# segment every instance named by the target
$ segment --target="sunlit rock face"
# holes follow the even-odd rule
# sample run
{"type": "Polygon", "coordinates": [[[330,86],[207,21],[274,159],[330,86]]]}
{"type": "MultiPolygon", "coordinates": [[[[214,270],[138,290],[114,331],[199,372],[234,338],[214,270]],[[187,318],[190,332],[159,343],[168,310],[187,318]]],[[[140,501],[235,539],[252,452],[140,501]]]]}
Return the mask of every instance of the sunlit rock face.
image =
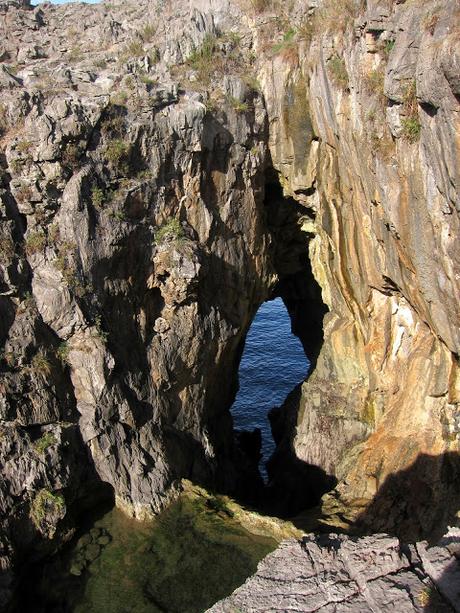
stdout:
{"type": "MultiPolygon", "coordinates": [[[[279,171],[285,192],[303,204],[309,216],[304,228],[315,236],[310,243],[311,265],[329,310],[324,321],[324,342],[315,371],[303,387],[292,437],[296,456],[340,480],[335,492],[324,499],[324,512],[356,518],[377,528],[412,536],[431,530],[459,506],[454,486],[458,477],[459,423],[459,230],[459,84],[452,67],[459,62],[458,32],[454,23],[458,17],[454,3],[446,3],[441,10],[433,3],[368,3],[366,11],[335,14],[331,3],[325,3],[315,26],[307,28],[300,3],[293,19],[304,26],[304,36],[294,51],[285,43],[278,56],[260,66],[270,125],[270,149],[273,163],[279,171]],[[372,517],[363,512],[372,498],[372,517]],[[402,476],[397,485],[390,475],[402,476]],[[417,488],[419,501],[412,499],[417,488]]],[[[258,45],[264,48],[264,35],[259,33],[258,45]]]]}
{"type": "Polygon", "coordinates": [[[2,421],[1,454],[2,567],[9,568],[15,551],[38,546],[42,554],[73,527],[73,514],[101,481],[112,486],[118,506],[140,519],[159,511],[173,496],[177,480],[183,477],[229,489],[235,485],[232,425],[229,408],[234,397],[241,342],[258,307],[268,296],[277,278],[271,260],[271,239],[265,223],[264,192],[267,145],[267,115],[248,62],[252,38],[242,22],[240,34],[230,30],[235,11],[223,3],[212,13],[208,4],[118,3],[93,6],[45,6],[20,10],[15,3],[1,3],[1,134],[1,311],[2,373],[0,415],[2,421]]]}
{"type": "Polygon", "coordinates": [[[269,555],[259,564],[257,573],[229,596],[208,609],[208,613],[230,613],[235,610],[260,611],[278,611],[294,609],[299,611],[324,610],[355,612],[400,610],[414,613],[422,610],[443,613],[455,610],[458,604],[458,569],[455,559],[457,549],[458,529],[453,529],[434,547],[428,547],[426,541],[413,546],[403,548],[396,538],[380,534],[358,538],[340,534],[307,535],[300,541],[284,541],[277,550],[269,555]]]}
{"type": "Polygon", "coordinates": [[[289,13],[268,1],[245,7],[221,0],[114,2],[91,5],[39,6],[13,0],[0,3],[0,210],[1,474],[1,568],[8,573],[16,552],[48,552],[73,530],[76,510],[92,501],[102,482],[110,485],[119,506],[139,519],[158,511],[170,500],[181,476],[231,490],[236,480],[230,406],[236,391],[238,362],[246,332],[259,305],[275,292],[284,295],[297,332],[316,367],[278,426],[278,443],[305,469],[292,480],[308,491],[311,464],[338,487],[324,502],[324,510],[387,530],[427,531],[452,510],[439,499],[455,500],[450,488],[458,476],[459,329],[458,172],[458,40],[454,2],[440,8],[431,3],[369,4],[364,13],[349,8],[335,15],[329,2],[317,8],[298,1],[289,13]],[[417,505],[407,484],[416,480],[421,498],[417,505]]]}

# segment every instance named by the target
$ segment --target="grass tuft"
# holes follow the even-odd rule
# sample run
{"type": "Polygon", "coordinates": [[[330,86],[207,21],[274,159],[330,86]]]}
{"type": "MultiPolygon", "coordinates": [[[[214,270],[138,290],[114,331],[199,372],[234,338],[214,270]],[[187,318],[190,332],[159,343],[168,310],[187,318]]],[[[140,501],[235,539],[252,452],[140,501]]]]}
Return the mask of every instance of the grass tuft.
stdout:
{"type": "Polygon", "coordinates": [[[182,241],[185,237],[184,230],[179,220],[175,219],[171,219],[160,227],[155,233],[155,239],[156,243],[161,244],[169,242],[175,242],[182,241]]]}
{"type": "Polygon", "coordinates": [[[34,443],[34,448],[39,454],[43,455],[48,448],[54,445],[58,442],[56,438],[52,432],[46,432],[43,436],[34,443]]]}

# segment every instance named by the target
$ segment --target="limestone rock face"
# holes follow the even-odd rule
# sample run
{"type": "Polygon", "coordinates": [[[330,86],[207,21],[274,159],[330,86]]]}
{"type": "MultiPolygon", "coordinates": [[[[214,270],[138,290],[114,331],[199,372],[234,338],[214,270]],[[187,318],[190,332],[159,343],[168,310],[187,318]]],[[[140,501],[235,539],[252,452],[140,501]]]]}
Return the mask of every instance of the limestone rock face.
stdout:
{"type": "Polygon", "coordinates": [[[220,613],[238,611],[272,613],[291,610],[306,612],[316,611],[350,613],[399,611],[407,613],[427,611],[440,612],[458,611],[459,597],[458,589],[459,565],[455,557],[458,546],[458,529],[445,535],[436,548],[428,549],[423,542],[409,548],[401,545],[397,539],[384,535],[356,538],[336,534],[308,535],[299,542],[292,540],[283,542],[278,549],[260,562],[256,574],[230,596],[214,605],[209,611],[213,613],[220,613]]]}
{"type": "MultiPolygon", "coordinates": [[[[359,515],[375,529],[390,530],[414,539],[437,527],[442,515],[459,509],[455,483],[459,476],[459,294],[459,113],[458,84],[454,68],[459,60],[458,9],[454,3],[381,3],[368,1],[366,10],[337,13],[327,1],[312,20],[306,19],[300,2],[293,14],[299,33],[296,45],[282,42],[276,55],[261,62],[261,81],[269,115],[271,157],[280,174],[285,193],[301,202],[310,218],[304,227],[312,236],[309,249],[312,268],[329,311],[324,320],[324,342],[314,372],[303,386],[291,438],[296,458],[320,468],[340,481],[334,493],[324,500],[324,510],[332,514],[346,513],[352,521],[359,515]],[[410,533],[409,524],[417,507],[420,532],[410,533]],[[363,513],[373,499],[372,516],[363,513]]],[[[258,45],[263,53],[267,43],[262,29],[258,29],[258,45]]]]}
{"type": "Polygon", "coordinates": [[[32,6],[26,1],[0,1],[0,488],[0,566],[5,572],[1,593],[9,598],[12,565],[30,554],[45,555],[71,534],[78,510],[104,484],[109,484],[118,505],[139,519],[158,511],[170,500],[182,477],[231,490],[236,480],[232,424],[229,411],[237,386],[237,368],[246,332],[259,305],[276,291],[283,294],[293,316],[293,323],[316,367],[279,422],[279,445],[307,470],[298,487],[308,490],[311,465],[339,484],[322,505],[325,513],[414,539],[445,523],[457,506],[458,450],[460,425],[458,191],[459,58],[456,3],[370,2],[362,13],[351,2],[336,14],[333,2],[294,2],[290,13],[275,2],[240,4],[228,0],[148,1],[32,6]]]}
{"type": "Polygon", "coordinates": [[[167,5],[148,2],[29,7],[10,2],[0,4],[2,38],[1,185],[0,341],[2,345],[0,413],[2,569],[9,569],[15,556],[19,565],[23,551],[52,549],[72,529],[72,513],[99,483],[109,483],[118,505],[139,519],[159,511],[170,499],[181,477],[231,488],[234,483],[232,422],[228,410],[236,389],[237,364],[243,338],[260,303],[266,299],[276,279],[269,250],[271,239],[265,224],[263,197],[268,118],[260,94],[248,84],[247,43],[230,30],[234,10],[223,4],[212,14],[209,3],[167,5]]]}

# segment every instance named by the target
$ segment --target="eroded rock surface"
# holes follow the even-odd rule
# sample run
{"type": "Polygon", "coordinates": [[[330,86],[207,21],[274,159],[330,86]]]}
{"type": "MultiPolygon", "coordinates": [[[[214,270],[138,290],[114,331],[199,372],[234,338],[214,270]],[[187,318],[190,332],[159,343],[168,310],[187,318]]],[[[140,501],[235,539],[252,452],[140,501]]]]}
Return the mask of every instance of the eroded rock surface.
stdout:
{"type": "Polygon", "coordinates": [[[458,559],[460,531],[454,529],[448,532],[436,547],[429,549],[424,542],[410,547],[402,546],[397,539],[384,535],[355,538],[337,534],[307,535],[300,542],[292,540],[283,542],[278,549],[259,563],[257,573],[229,597],[213,606],[209,611],[215,613],[242,611],[249,613],[260,611],[267,613],[286,611],[351,613],[368,611],[378,613],[397,611],[402,613],[419,612],[445,613],[460,610],[460,593],[459,582],[460,564],[458,559]]]}
{"type": "Polygon", "coordinates": [[[27,551],[49,552],[72,528],[72,513],[99,483],[111,484],[118,506],[139,519],[159,511],[170,500],[181,477],[231,488],[235,485],[232,426],[228,409],[236,389],[237,364],[244,335],[260,303],[266,299],[277,278],[270,256],[271,239],[265,223],[264,196],[267,118],[261,95],[250,84],[251,71],[246,54],[251,42],[232,30],[234,12],[224,3],[213,13],[209,4],[119,3],[29,7],[28,3],[2,2],[0,8],[2,38],[1,115],[2,123],[0,333],[2,346],[0,415],[2,550],[1,567],[6,570],[27,551]]]}
{"type": "Polygon", "coordinates": [[[103,482],[110,484],[118,505],[139,519],[160,510],[174,494],[177,481],[183,477],[231,490],[236,481],[234,444],[229,408],[235,393],[242,342],[258,306],[276,291],[285,297],[296,329],[316,367],[277,423],[277,438],[285,459],[274,462],[273,488],[288,474],[291,502],[317,499],[333,481],[339,484],[323,501],[323,512],[333,522],[392,532],[413,541],[443,528],[458,508],[460,402],[459,351],[458,149],[459,105],[457,7],[454,2],[368,2],[364,9],[350,0],[342,10],[333,2],[295,2],[288,8],[275,2],[231,3],[225,0],[113,2],[96,5],[32,6],[26,1],[0,1],[0,302],[1,540],[0,565],[8,599],[13,561],[49,552],[71,534],[75,513],[103,482]]]}
{"type": "Polygon", "coordinates": [[[459,114],[458,81],[453,75],[453,66],[458,66],[458,6],[454,3],[382,3],[370,1],[362,12],[350,2],[341,10],[334,3],[324,2],[310,21],[306,16],[304,3],[297,3],[289,22],[298,29],[297,38],[283,36],[274,58],[268,46],[268,26],[258,29],[257,44],[261,52],[260,77],[268,111],[271,158],[280,173],[284,192],[305,206],[304,230],[312,235],[309,247],[312,268],[329,311],[324,320],[324,341],[315,369],[305,384],[296,406],[287,406],[285,447],[291,449],[296,460],[322,469],[326,476],[338,479],[337,489],[323,500],[323,510],[343,525],[344,515],[378,530],[387,531],[415,540],[444,525],[458,509],[459,445],[459,278],[459,114]]]}

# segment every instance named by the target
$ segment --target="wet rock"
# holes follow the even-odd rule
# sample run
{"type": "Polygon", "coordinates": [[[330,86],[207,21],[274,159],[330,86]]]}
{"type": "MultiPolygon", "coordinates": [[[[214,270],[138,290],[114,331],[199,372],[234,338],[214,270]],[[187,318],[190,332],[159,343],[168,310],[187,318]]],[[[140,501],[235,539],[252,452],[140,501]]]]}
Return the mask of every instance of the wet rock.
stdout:
{"type": "Polygon", "coordinates": [[[98,539],[103,533],[103,530],[100,528],[95,527],[90,529],[89,535],[92,541],[94,541],[98,539]]]}
{"type": "Polygon", "coordinates": [[[90,562],[94,561],[100,554],[101,550],[101,548],[98,544],[93,542],[85,547],[84,553],[85,555],[85,559],[90,562]]]}
{"type": "Polygon", "coordinates": [[[77,545],[76,544],[77,549],[82,549],[84,548],[91,543],[91,539],[92,541],[90,534],[85,534],[78,540],[77,545]]]}
{"type": "Polygon", "coordinates": [[[81,562],[74,562],[70,567],[70,571],[69,569],[70,574],[74,575],[75,576],[81,576],[86,566],[85,562],[79,561],[81,562]]]}

